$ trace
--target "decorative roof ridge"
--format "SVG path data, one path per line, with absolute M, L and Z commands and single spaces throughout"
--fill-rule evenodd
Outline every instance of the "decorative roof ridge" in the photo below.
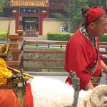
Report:
M 41 7 L 45 7 L 49 6 L 49 0 L 11 0 L 11 6 L 17 6 L 15 7 L 24 6 L 34 6 Z

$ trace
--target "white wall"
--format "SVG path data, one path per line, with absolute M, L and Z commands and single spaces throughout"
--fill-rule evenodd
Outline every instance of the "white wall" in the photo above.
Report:
M 15 20 L 13 19 L 10 20 L 5 18 L 0 18 L 0 32 L 7 32 L 9 27 L 9 22 L 10 24 L 10 29 L 9 34 L 15 34 Z

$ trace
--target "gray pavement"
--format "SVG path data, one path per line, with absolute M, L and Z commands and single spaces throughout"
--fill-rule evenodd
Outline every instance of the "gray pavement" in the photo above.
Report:
M 42 77 L 40 76 L 48 78 L 58 79 L 64 82 L 65 82 L 66 78 L 67 78 L 68 74 L 67 72 L 26 72 L 28 73 L 35 76 L 39 76 Z M 107 82 L 107 74 L 103 73 L 100 81 L 100 84 L 106 84 Z
M 65 72 L 32 72 L 28 71 L 30 72 L 25 72 L 27 73 L 34 76 L 38 76 L 42 77 L 40 76 L 48 78 L 58 79 L 64 82 L 65 82 L 65 81 L 67 77 L 67 73 Z

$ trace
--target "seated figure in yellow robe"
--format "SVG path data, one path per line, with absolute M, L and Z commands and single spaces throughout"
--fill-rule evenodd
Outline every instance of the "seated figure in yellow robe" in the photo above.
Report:
M 12 71 L 7 68 L 6 63 L 1 57 L 0 60 L 0 85 L 5 85 L 7 83 L 7 79 L 11 78 L 12 76 Z

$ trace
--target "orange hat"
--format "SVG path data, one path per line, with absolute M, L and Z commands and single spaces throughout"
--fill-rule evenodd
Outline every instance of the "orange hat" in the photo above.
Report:
M 91 8 L 87 11 L 86 22 L 87 25 L 92 22 L 96 20 L 101 16 L 107 13 L 101 8 L 96 6 L 95 6 Z

